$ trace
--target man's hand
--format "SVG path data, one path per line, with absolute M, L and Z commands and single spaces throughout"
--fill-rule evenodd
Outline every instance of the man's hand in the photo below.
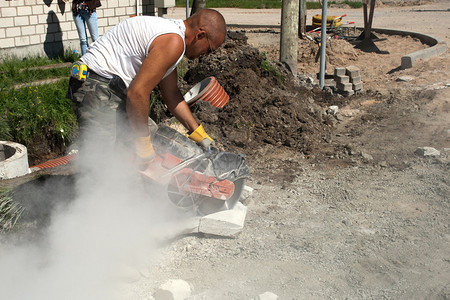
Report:
M 152 145 L 151 142 L 150 136 L 147 136 L 143 137 L 139 137 L 135 139 L 136 157 L 136 161 L 137 167 L 141 170 L 145 170 L 149 163 L 150 163 L 154 160 L 155 156 L 155 153 Z
M 205 131 L 202 125 L 199 125 L 196 130 L 189 135 L 188 136 L 190 139 L 194 141 L 204 149 L 209 150 L 211 146 L 214 146 L 214 142 L 208 135 Z

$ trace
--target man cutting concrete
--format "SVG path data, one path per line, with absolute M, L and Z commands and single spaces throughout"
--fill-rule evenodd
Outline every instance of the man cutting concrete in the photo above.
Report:
M 136 160 L 144 166 L 153 160 L 154 154 L 148 124 L 149 101 L 152 90 L 158 85 L 167 108 L 181 123 L 188 131 L 189 137 L 203 147 L 208 148 L 213 141 L 194 118 L 177 85 L 177 72 L 176 67 L 184 55 L 190 60 L 211 53 L 221 46 L 226 36 L 226 24 L 224 18 L 218 11 L 210 9 L 202 9 L 184 21 L 148 16 L 138 16 L 123 21 L 108 31 L 87 49 L 87 53 L 73 66 L 68 93 L 77 117 L 81 134 L 85 136 L 86 130 L 95 131 L 96 140 L 100 143 L 111 144 L 111 142 L 134 145 Z

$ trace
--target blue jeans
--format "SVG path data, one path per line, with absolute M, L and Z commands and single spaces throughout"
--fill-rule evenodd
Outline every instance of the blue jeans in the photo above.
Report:
M 88 41 L 87 37 L 86 24 L 91 36 L 92 41 L 94 42 L 99 38 L 98 32 L 97 15 L 95 11 L 91 14 L 86 10 L 81 10 L 78 14 L 73 16 L 77 29 L 80 40 L 81 54 L 84 55 L 88 46 Z

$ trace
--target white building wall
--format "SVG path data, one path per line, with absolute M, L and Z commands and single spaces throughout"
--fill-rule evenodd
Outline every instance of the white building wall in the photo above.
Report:
M 62 0 L 0 0 L 0 59 L 6 56 L 24 57 L 28 56 L 43 55 L 52 56 L 63 53 L 68 50 L 80 51 L 78 35 L 71 11 L 72 2 L 71 0 L 66 3 Z M 146 15 L 154 15 L 157 10 L 154 6 L 154 0 L 102 0 L 102 6 L 97 9 L 99 34 L 101 35 L 119 22 L 136 14 L 136 1 L 138 1 L 140 13 Z

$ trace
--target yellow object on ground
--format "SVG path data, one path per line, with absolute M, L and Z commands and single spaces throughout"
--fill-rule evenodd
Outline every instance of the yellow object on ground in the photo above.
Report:
M 333 25 L 333 27 L 339 27 L 341 24 L 342 26 L 342 17 L 340 16 L 327 16 L 327 27 L 331 27 Z M 320 27 L 322 23 L 322 16 L 320 15 L 314 15 L 312 18 L 312 24 L 314 28 Z M 334 23 L 335 24 L 333 24 L 333 20 L 335 20 Z

